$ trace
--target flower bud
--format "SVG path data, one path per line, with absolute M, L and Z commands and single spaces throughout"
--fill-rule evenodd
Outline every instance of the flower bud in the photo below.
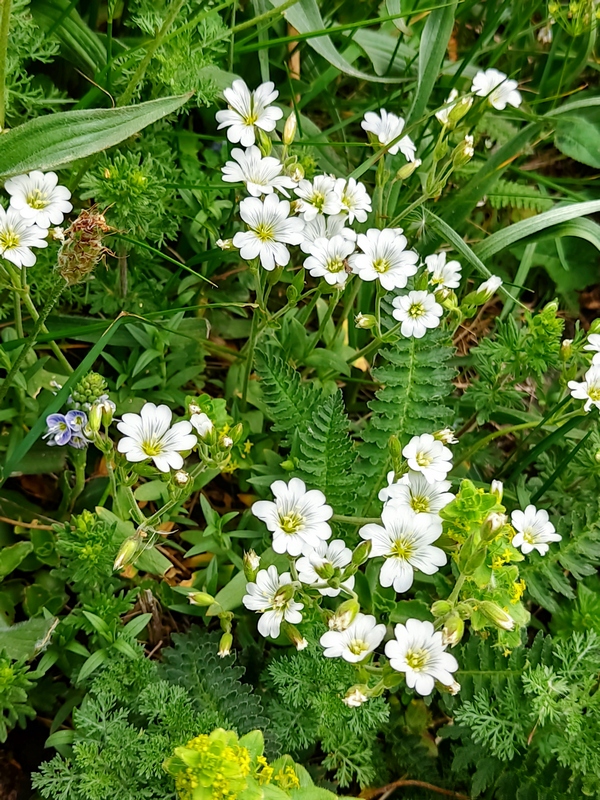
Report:
M 205 592 L 195 592 L 188 595 L 188 599 L 191 604 L 202 607 L 207 607 L 213 605 L 215 602 L 215 598 L 209 594 Z
M 445 645 L 454 646 L 460 642 L 464 634 L 465 626 L 463 621 L 460 616 L 453 614 L 446 621 L 442 630 L 442 640 Z
M 179 470 L 173 475 L 174 482 L 177 486 L 182 488 L 186 486 L 190 481 L 191 477 L 188 473 L 183 470 Z
M 573 350 L 573 339 L 566 339 L 562 341 L 560 353 L 560 357 L 563 362 L 566 362 L 571 357 Z
M 243 568 L 244 574 L 248 582 L 254 582 L 260 566 L 260 558 L 252 548 L 251 550 L 244 552 L 243 559 Z
M 296 115 L 293 110 L 289 115 L 286 121 L 284 128 L 282 139 L 284 145 L 287 146 L 291 145 L 294 141 L 297 130 L 297 119 Z
M 235 249 L 233 243 L 232 239 L 224 239 L 219 238 L 214 244 L 223 251 L 227 251 Z
M 502 284 L 502 280 L 497 276 L 492 275 L 492 276 L 482 283 L 477 290 L 477 294 L 481 294 L 485 298 L 479 303 L 486 302 L 495 294 Z
M 391 455 L 393 459 L 398 459 L 402 458 L 402 448 L 399 440 L 397 436 L 392 435 L 388 442 L 388 447 Z
M 91 409 L 89 413 L 88 420 L 88 424 L 90 429 L 93 433 L 97 433 L 100 430 L 102 422 L 102 408 L 100 404 L 94 404 Z
M 455 437 L 453 429 L 448 428 L 443 429 L 433 433 L 434 439 L 440 441 L 444 444 L 457 444 L 459 440 Z
M 283 606 L 289 602 L 293 598 L 295 591 L 295 587 L 291 584 L 286 584 L 279 588 L 274 597 L 274 601 L 273 605 L 276 607 Z
M 296 164 L 292 171 L 291 170 L 290 176 L 294 181 L 299 182 L 304 178 L 305 174 L 304 168 L 300 164 Z
M 297 288 L 291 284 L 286 288 L 286 297 L 289 303 L 295 305 L 300 295 Z
M 342 603 L 333 615 L 329 620 L 329 627 L 331 630 L 342 631 L 346 629 L 354 620 L 360 610 L 360 605 L 354 598 L 350 598 Z
M 304 650 L 308 645 L 307 641 L 295 626 L 285 621 L 283 621 L 281 627 L 282 631 L 288 638 L 298 651 Z
M 502 630 L 511 631 L 515 628 L 515 623 L 511 616 L 496 603 L 491 601 L 482 601 L 478 606 L 480 612 L 493 624 Z
M 483 542 L 490 542 L 494 540 L 498 534 L 507 523 L 507 517 L 504 513 L 492 512 L 488 516 L 484 522 L 481 533 L 481 538 Z
M 232 447 L 234 443 L 233 439 L 228 435 L 224 435 L 220 438 L 220 443 L 221 445 L 224 449 L 228 449 Z
M 372 540 L 365 540 L 360 543 L 357 546 L 354 550 L 352 556 L 352 564 L 359 566 L 366 562 L 368 558 L 372 548 Z
M 496 499 L 499 504 L 502 501 L 503 495 L 503 482 L 498 480 L 492 480 L 490 488 L 490 492 Z
M 455 681 L 449 686 L 445 688 L 447 688 L 449 693 L 453 696 L 457 695 L 461 690 L 461 684 L 456 681 Z
M 256 142 L 264 158 L 270 155 L 272 148 L 272 143 L 271 139 L 265 131 L 261 128 L 255 127 Z
M 405 180 L 409 178 L 422 163 L 421 159 L 417 159 L 411 162 L 408 162 L 399 169 L 396 174 L 396 180 Z
M 444 616 L 452 611 L 453 605 L 445 600 L 438 600 L 433 603 L 431 607 L 431 612 L 435 618 L 439 617 Z
M 66 231 L 57 258 L 57 269 L 64 280 L 70 285 L 74 285 L 78 283 L 93 270 L 108 251 L 104 246 L 103 241 L 106 234 L 111 230 L 102 214 L 93 209 L 83 209 L 77 218 Z
M 332 564 L 328 562 L 324 562 L 324 563 L 313 567 L 316 573 L 322 580 L 327 581 L 335 576 L 335 568 Z
M 124 541 L 119 550 L 113 565 L 113 571 L 120 571 L 134 562 L 140 551 L 142 546 L 142 542 L 139 536 L 135 535 Z
M 444 139 L 439 139 L 436 144 L 433 155 L 434 161 L 438 162 L 442 160 L 446 155 L 448 151 L 448 142 Z
M 453 165 L 456 170 L 468 163 L 473 158 L 474 154 L 473 136 L 467 135 L 464 139 L 455 149 L 452 155 Z
M 201 413 L 201 407 L 194 402 L 190 402 L 188 406 L 188 412 L 190 415 L 199 414 Z
M 359 329 L 370 329 L 376 326 L 377 322 L 376 317 L 370 314 L 364 314 L 360 313 L 355 316 L 354 323 L 355 321 L 355 327 Z
M 243 432 L 244 428 L 242 423 L 237 423 L 229 432 L 229 436 L 232 440 L 234 444 L 238 444 L 243 436 Z
M 361 685 L 356 685 L 350 688 L 343 699 L 343 703 L 349 707 L 354 708 L 358 707 L 369 700 L 368 687 L 363 684 Z
M 218 652 L 218 656 L 222 658 L 229 656 L 231 651 L 231 647 L 233 643 L 233 637 L 231 633 L 226 632 L 222 636 L 220 640 Z
M 191 416 L 190 421 L 193 427 L 201 438 L 205 439 L 215 426 L 207 414 L 201 412 L 199 413 L 193 413 Z M 190 411 L 192 407 L 192 404 L 190 404 Z M 195 409 L 197 406 L 193 405 Z

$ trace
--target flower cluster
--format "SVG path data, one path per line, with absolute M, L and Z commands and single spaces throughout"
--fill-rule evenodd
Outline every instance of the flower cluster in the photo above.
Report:
M 32 248 L 47 248 L 47 238 L 50 226 L 61 225 L 65 215 L 72 210 L 69 189 L 58 184 L 58 176 L 53 172 L 45 173 L 33 171 L 28 174 L 17 176 L 6 181 L 4 188 L 10 196 L 10 206 L 5 210 L 0 204 L 0 256 L 20 268 L 33 266 L 37 260 Z
M 569 381 L 568 386 L 571 391 L 571 396 L 575 399 L 584 400 L 584 411 L 589 412 L 593 406 L 600 409 L 600 334 L 591 333 L 588 337 L 584 349 L 594 353 L 590 368 L 585 372 L 584 380 L 580 382 L 574 381 Z

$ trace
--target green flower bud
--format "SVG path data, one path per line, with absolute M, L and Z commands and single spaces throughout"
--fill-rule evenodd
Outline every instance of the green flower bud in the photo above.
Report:
M 231 649 L 233 642 L 233 637 L 231 633 L 226 632 L 222 636 L 220 640 L 218 652 L 219 657 L 223 658 L 230 655 Z
M 422 163 L 421 159 L 417 159 L 411 162 L 408 162 L 399 169 L 396 174 L 396 180 L 405 180 L 409 178 Z
M 479 611 L 493 624 L 502 630 L 511 631 L 515 628 L 515 623 L 511 616 L 496 603 L 491 601 L 482 601 L 478 606 Z
M 297 130 L 297 119 L 296 115 L 293 110 L 289 115 L 286 121 L 284 128 L 282 140 L 284 145 L 287 146 L 291 145 L 294 141 Z
M 507 516 L 501 513 L 493 512 L 486 518 L 482 527 L 481 536 L 482 541 L 488 543 L 494 540 L 507 522 Z
M 94 404 L 91 409 L 89 413 L 88 420 L 89 427 L 92 432 L 96 433 L 100 430 L 102 423 L 102 407 L 98 404 Z
M 368 558 L 372 548 L 372 540 L 365 540 L 359 543 L 353 552 L 352 557 L 352 564 L 359 566 L 366 562 Z
M 331 564 L 326 562 L 320 565 L 314 567 L 316 573 L 322 580 L 327 581 L 335 576 L 335 567 Z
M 254 582 L 260 567 L 260 558 L 253 549 L 252 549 L 244 553 L 243 558 L 243 568 L 244 574 L 248 582 Z
M 400 459 L 402 456 L 402 448 L 399 440 L 397 436 L 392 435 L 388 442 L 388 447 L 392 458 L 396 459 Z
M 295 591 L 295 587 L 291 584 L 285 584 L 277 591 L 274 597 L 274 601 L 273 605 L 276 607 L 285 605 L 293 598 Z
M 299 652 L 309 646 L 307 641 L 295 626 L 285 621 L 283 621 L 281 627 L 282 631 Z
M 265 131 L 260 128 L 255 128 L 256 135 L 257 139 L 257 144 L 261 152 L 264 157 L 268 157 L 270 155 L 272 148 L 272 143 L 271 139 Z
M 431 607 L 431 612 L 435 618 L 439 617 L 444 616 L 452 611 L 453 605 L 445 600 L 438 600 L 433 603 Z
M 134 562 L 143 548 L 143 543 L 141 539 L 138 535 L 134 535 L 123 542 L 115 560 L 113 566 L 114 571 L 121 571 Z
M 573 339 L 564 339 L 561 345 L 560 355 L 561 361 L 565 362 L 569 360 L 573 352 Z
M 355 316 L 354 323 L 355 321 L 355 327 L 359 329 L 370 329 L 376 326 L 377 322 L 376 317 L 370 314 L 364 314 L 360 313 Z
M 329 620 L 328 624 L 331 630 L 342 631 L 346 629 L 354 620 L 357 615 L 360 611 L 360 605 L 354 598 L 350 598 L 341 604 Z
M 207 607 L 213 605 L 215 602 L 215 598 L 209 594 L 205 592 L 199 591 L 201 592 L 195 592 L 189 595 L 188 596 L 188 600 L 192 605 L 196 605 L 202 607 Z
M 503 483 L 498 480 L 493 480 L 491 484 L 490 490 L 491 494 L 495 497 L 498 503 L 501 503 L 503 496 Z
M 456 615 L 452 615 L 445 621 L 442 631 L 442 637 L 443 643 L 452 647 L 459 643 L 464 635 L 465 625 L 460 616 Z

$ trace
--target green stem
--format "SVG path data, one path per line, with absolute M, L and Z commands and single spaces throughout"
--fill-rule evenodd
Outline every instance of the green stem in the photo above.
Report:
M 336 341 L 342 330 L 344 323 L 351 311 L 361 286 L 362 282 L 355 276 L 353 279 L 352 289 L 345 297 L 341 315 L 337 323 L 333 340 Z
M 6 113 L 7 93 L 7 57 L 11 10 L 12 0 L 0 0 L 0 133 L 4 127 Z
M 53 288 L 35 324 L 34 330 L 31 335 L 26 341 L 6 377 L 0 387 L 0 408 L 16 375 L 29 352 L 34 345 L 38 336 L 41 332 L 45 321 L 67 285 L 63 279 L 59 279 Z
M 458 578 L 454 588 L 451 594 L 448 599 L 448 603 L 455 604 L 459 596 L 461 590 L 467 576 L 460 574 Z
M 361 525 L 375 523 L 380 523 L 381 521 L 380 517 L 360 517 L 340 515 L 334 514 L 331 518 L 334 522 L 348 523 L 356 525 Z
M 501 428 L 484 437 L 478 441 L 454 462 L 454 467 L 470 459 L 479 450 L 497 438 L 501 436 L 527 429 L 538 425 L 539 420 L 535 420 Z
M 248 340 L 245 354 L 246 358 L 244 369 L 242 388 L 242 399 L 241 397 L 242 410 L 246 410 L 247 404 L 247 396 L 249 383 L 254 357 L 254 352 L 257 338 L 259 323 L 259 316 L 257 310 L 253 314 L 250 336 Z M 257 275 L 257 283 L 261 280 Z
M 313 351 L 323 336 L 327 325 L 330 320 L 334 310 L 338 304 L 341 296 L 341 292 L 337 291 L 334 298 L 332 297 L 330 301 L 326 312 L 324 315 L 317 332 L 313 336 L 313 340 L 307 351 L 304 355 L 306 359 Z
M 25 267 L 22 267 L 19 276 L 19 285 L 20 291 L 14 291 L 13 297 L 15 320 L 15 328 L 19 339 L 24 339 L 24 335 L 21 304 L 24 285 L 24 273 Z
M 85 475 L 86 459 L 87 449 L 75 450 L 72 455 L 72 459 L 75 470 L 75 483 L 69 494 L 67 506 L 69 512 L 72 512 L 74 506 L 77 499 L 81 494 L 85 487 Z
M 146 71 L 156 51 L 161 44 L 184 4 L 185 0 L 179 0 L 174 3 L 161 28 L 155 38 L 148 44 L 145 55 L 118 101 L 116 105 L 121 106 L 127 105 L 131 100 L 135 90 L 143 79 Z

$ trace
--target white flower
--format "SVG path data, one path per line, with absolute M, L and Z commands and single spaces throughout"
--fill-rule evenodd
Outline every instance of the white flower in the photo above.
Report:
M 280 200 L 276 194 L 270 194 L 263 200 L 251 197 L 244 199 L 240 204 L 240 216 L 251 230 L 236 233 L 233 238 L 233 245 L 240 249 L 240 255 L 245 261 L 260 257 L 261 266 L 270 272 L 277 266 L 286 266 L 289 262 L 291 256 L 285 244 L 297 245 L 303 241 L 303 220 L 290 216 L 290 203 L 286 200 Z
M 593 365 L 586 373 L 582 382 L 572 381 L 568 381 L 568 386 L 571 391 L 571 396 L 575 399 L 585 400 L 584 409 L 588 413 L 593 406 L 600 409 L 600 365 Z
M 403 336 L 408 337 L 422 338 L 428 329 L 436 328 L 439 324 L 444 309 L 436 300 L 434 294 L 423 291 L 410 291 L 405 295 L 394 297 L 392 303 L 394 309 L 392 313 L 394 318 L 402 323 L 401 332 Z
M 58 177 L 55 172 L 43 173 L 36 170 L 24 175 L 17 176 L 6 181 L 4 189 L 11 197 L 10 203 L 11 207 L 19 211 L 20 215 L 31 224 L 36 224 L 47 230 L 51 225 L 60 225 L 64 219 L 64 215 L 70 212 L 73 207 L 70 201 L 71 193 L 66 187 L 58 185 Z
M 540 43 L 545 44 L 549 44 L 552 42 L 553 38 L 552 24 L 554 24 L 554 19 L 549 19 L 546 25 L 541 26 L 538 30 L 537 34 L 537 38 Z
M 362 252 L 351 257 L 350 261 L 353 271 L 363 280 L 368 281 L 379 280 L 382 286 L 387 290 L 398 288 L 404 288 L 407 284 L 408 278 L 416 273 L 419 258 L 416 252 L 410 250 L 406 250 L 407 240 L 405 236 L 393 229 L 369 229 L 366 234 L 359 234 L 357 238 L 357 244 Z
M 504 110 L 508 104 L 516 108 L 520 106 L 522 101 L 521 94 L 517 90 L 518 82 L 507 78 L 505 74 L 493 68 L 487 70 L 478 72 L 475 76 L 472 83 L 471 90 L 474 94 L 480 97 L 487 97 L 489 103 L 497 110 Z
M 317 546 L 320 540 L 328 540 L 331 535 L 331 528 L 327 522 L 333 514 L 332 508 L 327 504 L 324 494 L 318 490 L 307 490 L 304 481 L 293 477 L 287 484 L 281 480 L 275 481 L 270 487 L 276 502 L 258 501 L 252 505 L 252 513 L 264 522 L 269 531 L 273 533 L 273 550 L 280 554 L 288 552 L 292 557 L 308 552 Z
M 379 142 L 384 146 L 395 140 L 398 140 L 388 149 L 389 155 L 394 155 L 400 150 L 409 162 L 413 162 L 415 158 L 416 146 L 408 135 L 398 139 L 404 129 L 405 123 L 403 119 L 392 113 L 388 113 L 385 109 L 381 109 L 379 113 L 371 112 L 366 113 L 360 127 L 372 133 L 377 137 Z
M 448 125 L 450 113 L 456 105 L 456 101 L 458 97 L 458 93 L 457 89 L 452 89 L 449 96 L 445 102 L 444 107 L 435 113 L 436 119 L 443 125 Z
M 247 583 L 246 588 L 247 593 L 242 600 L 245 607 L 262 614 L 258 624 L 258 630 L 262 636 L 275 638 L 279 637 L 282 620 L 292 624 L 299 624 L 302 620 L 301 610 L 304 605 L 293 600 L 293 590 L 284 588 L 292 584 L 290 573 L 285 573 L 278 575 L 277 568 L 272 565 L 266 570 L 260 570 L 256 577 L 256 582 Z
M 374 616 L 359 613 L 351 624 L 343 631 L 328 631 L 320 637 L 320 644 L 325 648 L 324 657 L 340 657 L 351 663 L 358 663 L 379 646 L 385 635 L 386 629 L 385 624 L 377 624 Z
M 140 462 L 151 458 L 158 469 L 163 472 L 168 472 L 170 468 L 178 470 L 182 468 L 184 462 L 180 452 L 190 450 L 197 444 L 197 438 L 192 432 L 192 424 L 186 420 L 175 423 L 171 428 L 172 412 L 166 405 L 157 405 L 148 401 L 142 408 L 140 414 L 130 413 L 123 414 L 122 419 L 117 425 L 118 430 L 125 436 L 118 443 L 117 450 L 124 454 L 129 462 Z
M 206 413 L 203 412 L 199 413 L 194 413 L 190 418 L 191 425 L 196 430 L 200 437 L 204 438 L 214 427 L 213 423 Z
M 443 251 L 439 253 L 430 255 L 425 258 L 426 269 L 431 273 L 430 283 L 437 288 L 447 288 L 451 289 L 458 288 L 460 284 L 461 274 L 461 265 L 458 261 L 454 260 L 446 262 L 447 254 Z
M 353 686 L 347 693 L 342 702 L 346 705 L 351 708 L 359 707 L 363 704 L 368 701 L 369 697 L 366 693 L 367 686 Z
M 600 365 L 600 334 L 589 334 L 588 336 L 587 343 L 584 347 L 585 350 L 595 352 L 592 360 L 592 365 Z M 570 341 L 566 339 L 563 343 L 563 347 L 566 341 Z M 572 340 L 568 343 L 571 344 Z
M 555 526 L 550 522 L 547 510 L 537 510 L 535 506 L 530 504 L 526 507 L 525 511 L 516 510 L 511 513 L 511 520 L 514 527 L 518 532 L 512 539 L 512 545 L 522 551 L 526 555 L 536 549 L 542 557 L 549 551 L 549 542 L 559 542 L 563 537 L 555 531 Z
M 451 461 L 452 455 L 450 449 L 446 447 L 431 434 L 425 434 L 418 436 L 414 436 L 403 449 L 402 454 L 407 460 L 408 465 L 411 470 L 422 473 L 426 480 L 432 483 L 445 480 L 447 474 L 452 467 Z
M 367 217 L 367 213 L 371 211 L 371 199 L 364 185 L 353 178 L 347 179 L 340 178 L 335 181 L 335 190 L 341 206 L 341 211 L 348 214 L 348 221 L 351 225 L 355 218 L 360 223 L 366 222 Z
M 398 482 L 393 482 L 394 473 L 392 471 L 388 476 L 388 481 L 391 477 L 390 484 L 379 492 L 379 498 L 397 512 L 402 513 L 408 510 L 418 514 L 427 514 L 438 515 L 439 511 L 454 499 L 454 495 L 448 491 L 451 487 L 451 483 L 446 480 L 430 483 L 421 473 L 410 471 L 402 476 Z
M 244 151 L 239 148 L 234 148 L 231 153 L 234 160 L 228 161 L 222 168 L 223 182 L 244 183 L 250 195 L 258 197 L 264 194 L 271 194 L 276 189 L 289 198 L 288 189 L 292 189 L 297 185 L 290 177 L 281 174 L 283 167 L 280 161 L 273 157 L 263 157 L 258 147 L 252 145 Z
M 340 538 L 327 543 L 321 540 L 313 548 L 307 550 L 305 555 L 296 562 L 299 580 L 304 584 L 309 585 L 323 583 L 324 579 L 316 571 L 328 567 L 343 571 L 352 561 L 352 552 Z M 341 589 L 328 587 L 318 589 L 321 595 L 335 597 L 340 594 Z M 340 586 L 352 591 L 355 581 L 354 576 L 350 576 Z
M 305 225 L 303 231 L 304 239 L 300 246 L 301 250 L 306 254 L 310 254 L 311 250 L 311 245 L 318 239 L 324 238 L 331 239 L 335 236 L 342 236 L 349 241 L 356 242 L 357 235 L 355 231 L 345 226 L 347 219 L 346 215 L 341 214 L 335 215 L 325 216 L 318 214 L 310 220 L 305 220 Z
M 347 258 L 354 250 L 354 244 L 339 234 L 330 239 L 322 238 L 316 240 L 310 247 L 310 255 L 303 264 L 313 277 L 323 277 L 328 284 L 332 285 L 343 286 L 349 276 L 346 270 Z
M 488 300 L 495 294 L 502 284 L 502 279 L 497 276 L 492 275 L 478 287 L 477 292 L 485 296 L 484 303 Z
M 230 107 L 226 110 L 217 111 L 216 119 L 219 124 L 218 129 L 227 128 L 227 138 L 233 143 L 238 143 L 247 148 L 255 143 L 256 127 L 268 132 L 274 131 L 276 123 L 283 115 L 281 108 L 269 106 L 278 96 L 279 92 L 274 88 L 274 83 L 269 81 L 260 85 L 255 91 L 251 92 L 243 80 L 239 79 L 233 82 L 232 86 L 222 92 Z
M 395 628 L 395 639 L 386 643 L 385 652 L 390 660 L 390 666 L 396 671 L 405 673 L 406 685 L 424 697 L 433 691 L 435 679 L 445 686 L 453 686 L 454 680 L 452 673 L 459 669 L 455 657 L 445 651 L 441 631 L 435 632 L 432 622 L 413 619 L 408 619 L 406 625 L 398 624 Z
M 383 527 L 377 524 L 371 523 L 362 527 L 359 532 L 362 538 L 371 540 L 372 546 L 369 556 L 371 558 L 382 556 L 386 559 L 380 571 L 379 580 L 383 587 L 392 586 L 397 593 L 407 592 L 413 584 L 415 568 L 428 575 L 433 574 L 448 561 L 444 551 L 432 545 L 442 534 L 442 524 L 439 518 L 426 514 L 417 514 L 405 510 L 401 512 L 389 504 L 383 508 L 382 515 Z
M 30 248 L 35 247 L 47 247 L 47 243 L 44 238 L 47 234 L 46 230 L 32 223 L 23 217 L 19 211 L 12 207 L 6 210 L 0 205 L 0 255 L 18 267 L 29 267 L 35 265 L 36 257 Z
M 312 181 L 305 179 L 300 181 L 295 191 L 299 199 L 296 202 L 297 210 L 304 215 L 305 222 L 312 221 L 318 214 L 337 215 L 341 212 L 341 203 L 335 192 L 335 178 L 328 175 L 318 175 Z

